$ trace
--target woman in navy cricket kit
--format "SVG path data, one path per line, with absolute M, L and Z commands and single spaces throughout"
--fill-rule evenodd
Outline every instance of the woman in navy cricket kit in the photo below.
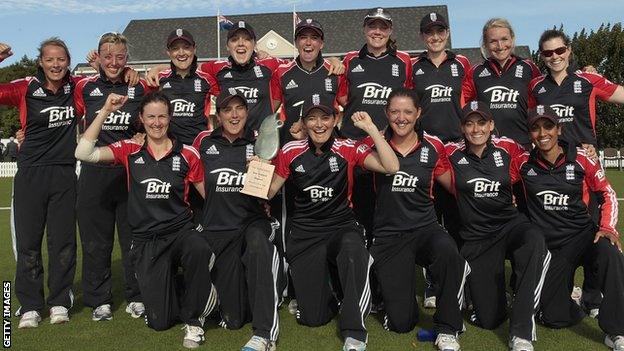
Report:
M 456 336 L 464 329 L 461 311 L 463 300 L 463 289 L 466 277 L 470 272 L 470 267 L 460 255 L 453 239 L 437 221 L 433 200 L 434 180 L 451 190 L 451 176 L 448 161 L 443 143 L 436 137 L 428 134 L 417 127 L 421 111 L 416 92 L 399 88 L 390 94 L 386 110 L 389 126 L 383 134 L 399 160 L 400 170 L 391 177 L 377 172 L 374 177 L 377 195 L 372 246 L 370 250 L 375 262 L 373 266 L 383 295 L 385 311 L 384 328 L 401 333 L 412 331 L 418 319 L 418 308 L 416 298 L 416 275 L 415 264 L 428 268 L 439 287 L 437 309 L 433 317 L 438 336 L 435 342 L 439 350 L 457 351 L 460 347 Z M 373 148 L 372 141 L 367 137 L 366 141 Z
M 350 203 L 354 167 L 359 166 L 377 172 L 389 174 L 395 173 L 399 166 L 397 158 L 367 113 L 357 111 L 351 118 L 355 126 L 370 135 L 378 151 L 373 152 L 368 145 L 348 139 L 338 139 L 333 131 L 338 121 L 333 107 L 321 105 L 312 98 L 304 102 L 303 127 L 308 139 L 288 142 L 280 151 L 275 161 L 276 168 L 269 194 L 270 198 L 280 189 L 288 178 L 292 179 L 296 190 L 291 232 L 286 249 L 286 255 L 289 262 L 298 303 L 297 320 L 300 324 L 311 326 L 323 325 L 329 322 L 339 309 L 334 292 L 340 301 L 340 323 L 341 335 L 345 339 L 344 351 L 365 351 L 368 336 L 364 321 L 370 310 L 370 296 L 369 273 L 373 261 L 366 249 L 362 231 L 355 220 Z
M 68 310 L 73 304 L 72 285 L 75 271 L 76 249 L 75 213 L 76 189 L 75 159 L 72 151 L 75 147 L 76 117 L 81 115 L 74 102 L 75 78 L 69 75 L 70 55 L 65 43 L 56 37 L 41 42 L 37 63 L 37 72 L 35 76 L 0 84 L 0 105 L 14 106 L 19 108 L 21 128 L 26 134 L 18 154 L 18 171 L 14 178 L 13 195 L 14 227 L 14 250 L 17 262 L 15 275 L 16 295 L 21 305 L 17 315 L 21 314 L 19 328 L 37 327 L 41 319 L 40 313 L 45 307 L 43 279 L 44 273 L 41 250 L 44 228 L 46 229 L 49 261 L 48 283 L 49 291 L 47 304 L 50 308 L 50 323 L 55 324 L 69 321 Z M 0 44 L 0 61 L 11 55 L 10 47 Z
M 599 327 L 606 333 L 605 344 L 616 351 L 624 350 L 624 262 L 624 258 L 616 225 L 618 217 L 618 204 L 615 193 L 598 162 L 589 158 L 583 148 L 559 139 L 562 132 L 562 126 L 556 110 L 544 105 L 539 105 L 534 109 L 529 110 L 528 123 L 530 136 L 536 147 L 530 154 L 526 153 L 515 163 L 521 175 L 527 198 L 528 210 L 531 221 L 541 228 L 552 256 L 542 291 L 539 319 L 545 325 L 552 328 L 563 328 L 578 324 L 586 314 L 571 297 L 576 268 L 586 262 L 592 262 L 599 290 L 604 295 L 598 316 Z M 600 225 L 593 222 L 588 206 L 589 192 L 599 192 L 605 200 L 600 209 Z
M 122 140 L 106 146 L 95 147 L 96 140 L 109 113 L 120 110 L 129 98 L 112 92 L 81 138 L 75 153 L 78 159 L 89 162 L 112 162 L 122 165 L 127 170 L 128 202 L 128 216 L 132 234 L 131 254 L 139 287 L 145 303 L 145 316 L 148 326 L 156 330 L 166 330 L 181 320 L 185 325 L 184 347 L 196 348 L 203 340 L 203 325 L 205 318 L 217 303 L 216 291 L 210 280 L 210 267 L 214 257 L 208 245 L 200 235 L 201 227 L 194 229 L 192 214 L 187 197 L 191 182 L 201 195 L 204 195 L 203 170 L 199 155 L 196 150 L 173 139 L 168 132 L 172 107 L 167 97 L 161 93 L 152 93 L 143 98 L 139 107 L 141 121 L 146 133 L 146 141 L 142 144 L 129 140 Z M 183 270 L 183 291 L 177 290 L 174 278 L 180 266 Z
M 462 222 L 460 234 L 465 242 L 460 251 L 472 269 L 468 281 L 474 308 L 473 322 L 486 329 L 494 329 L 505 321 L 507 304 L 505 289 L 505 259 L 509 259 L 516 278 L 513 284 L 509 337 L 509 346 L 512 351 L 533 351 L 532 343 L 536 338 L 535 311 L 539 303 L 541 289 L 550 258 L 541 232 L 513 205 L 512 184 L 520 177 L 511 167 L 511 161 L 523 152 L 522 147 L 511 139 L 492 137 L 494 124 L 492 115 L 486 103 L 473 101 L 464 106 L 462 118 L 463 142 L 447 144 L 446 148 L 452 171 L 454 189 Z

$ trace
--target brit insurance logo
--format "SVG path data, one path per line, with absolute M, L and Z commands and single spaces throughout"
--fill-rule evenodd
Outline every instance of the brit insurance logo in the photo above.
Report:
M 242 94 L 246 99 L 248 104 L 254 104 L 258 102 L 258 98 L 259 92 L 258 88 L 249 87 L 245 86 L 237 86 L 233 88 L 235 89 Z
M 358 89 L 364 89 L 363 95 L 362 104 L 373 105 L 387 105 L 387 99 L 392 91 L 392 88 L 381 85 L 377 83 L 369 82 L 367 83 L 363 83 L 357 86 Z
M 242 189 L 245 181 L 246 173 L 239 172 L 235 170 L 228 168 L 217 168 L 209 173 L 216 175 L 216 183 L 215 192 L 240 192 Z
M 454 88 L 438 84 L 434 84 L 429 86 L 425 88 L 425 91 L 429 91 L 431 96 L 430 101 L 431 103 L 450 102 L 453 89 Z
M 118 110 L 110 113 L 106 118 L 102 127 L 102 130 L 117 130 L 115 131 L 123 130 L 128 130 L 130 123 L 131 114 L 124 111 Z M 96 115 L 101 111 L 99 110 L 95 112 Z
M 155 178 L 149 178 L 139 182 L 142 184 L 146 184 L 146 194 L 145 199 L 169 199 L 170 195 L 171 183 L 162 181 L 162 180 Z
M 171 101 L 173 112 L 174 117 L 192 117 L 194 116 L 196 104 L 188 101 L 184 99 L 175 99 Z
M 314 185 L 303 189 L 304 192 L 309 192 L 310 199 L 312 203 L 320 202 L 324 202 L 328 201 L 333 198 L 334 189 L 329 187 L 323 187 L 318 185 Z
M 54 106 L 43 109 L 39 113 L 43 115 L 48 115 L 48 122 L 49 120 L 48 128 L 54 128 L 63 126 L 71 124 L 75 117 L 74 112 L 74 106 Z
M 574 107 L 561 104 L 554 104 L 549 106 L 556 112 L 558 117 L 559 117 L 559 123 L 572 122 L 574 119 Z
M 399 171 L 393 175 L 386 175 L 389 176 L 393 176 L 391 191 L 394 192 L 411 192 L 409 193 L 415 192 L 419 179 L 418 177 L 402 171 Z
M 497 181 L 493 181 L 486 178 L 474 178 L 467 181 L 467 184 L 473 185 L 473 197 L 478 198 L 483 198 L 498 197 L 500 185 L 501 183 Z
M 494 86 L 484 90 L 484 93 L 490 93 L 490 109 L 516 109 L 519 95 L 519 91 L 503 86 Z
M 557 192 L 549 190 L 545 190 L 540 192 L 536 194 L 542 202 L 545 211 L 564 211 L 568 210 L 570 196 L 565 194 L 561 194 Z

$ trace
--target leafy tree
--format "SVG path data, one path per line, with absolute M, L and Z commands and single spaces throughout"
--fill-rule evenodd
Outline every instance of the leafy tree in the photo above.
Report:
M 10 81 L 28 76 L 33 76 L 36 72 L 36 61 L 25 56 L 24 55 L 20 61 L 6 67 L 0 68 L 0 83 L 5 83 Z M 5 138 L 14 135 L 16 131 L 20 128 L 19 113 L 17 109 L 0 106 L 0 126 L 1 136 Z

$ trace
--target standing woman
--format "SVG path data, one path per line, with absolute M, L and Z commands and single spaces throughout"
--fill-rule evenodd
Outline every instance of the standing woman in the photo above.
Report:
M 368 335 L 364 322 L 370 310 L 371 291 L 369 281 L 370 268 L 373 261 L 366 248 L 361 227 L 357 223 L 351 210 L 352 176 L 355 167 L 365 167 L 369 170 L 387 174 L 395 173 L 399 168 L 398 160 L 367 113 L 358 111 L 352 115 L 354 125 L 369 134 L 377 148 L 377 152 L 370 151 L 370 146 L 334 136 L 334 129 L 338 122 L 334 107 L 316 104 L 312 96 L 305 102 L 302 125 L 308 139 L 288 142 L 277 155 L 276 168 L 268 197 L 274 196 L 289 178 L 293 181 L 295 192 L 294 206 L 290 236 L 286 244 L 286 255 L 289 263 L 298 304 L 297 319 L 298 323 L 309 326 L 319 326 L 327 323 L 340 311 L 339 327 L 343 338 L 345 351 L 365 351 Z
M 128 221 L 127 207 L 128 191 L 126 184 L 126 171 L 121 164 L 111 165 L 100 165 L 83 163 L 78 183 L 77 211 L 83 254 L 82 283 L 84 304 L 93 309 L 92 320 L 97 321 L 112 320 L 112 287 L 111 254 L 113 249 L 115 229 L 116 224 L 124 271 L 126 310 L 132 317 L 137 318 L 143 314 L 144 307 L 129 254 L 131 243 L 131 233 Z M 97 137 L 97 146 L 105 146 L 121 140 L 130 138 L 135 134 L 141 100 L 148 90 L 146 83 L 142 80 L 136 86 L 126 83 L 123 76 L 128 58 L 127 40 L 122 34 L 111 32 L 101 36 L 98 46 L 99 75 L 81 79 L 76 88 L 76 105 L 84 110 L 83 127 L 88 127 L 101 110 L 110 94 L 128 96 L 128 101 L 117 110 L 111 111 Z
M 550 328 L 563 328 L 575 325 L 585 317 L 583 310 L 570 296 L 577 267 L 586 262 L 594 262 L 599 291 L 604 295 L 598 316 L 599 327 L 606 333 L 604 344 L 615 350 L 624 350 L 624 259 L 616 226 L 618 217 L 618 204 L 615 192 L 609 183 L 599 163 L 588 157 L 584 149 L 559 139 L 562 129 L 556 111 L 547 106 L 540 105 L 529 111 L 528 123 L 531 138 L 536 147 L 530 154 L 525 153 L 517 164 L 526 193 L 529 215 L 532 221 L 541 228 L 552 257 L 541 296 L 540 321 Z M 605 201 L 600 209 L 601 215 L 599 226 L 594 223 L 587 202 L 590 192 L 600 192 Z
M 102 128 L 112 112 L 119 111 L 130 97 L 111 93 L 80 140 L 75 152 L 77 158 L 86 162 L 112 162 L 122 165 L 127 171 L 126 185 L 129 191 L 128 208 L 129 225 L 132 231 L 132 253 L 138 286 L 145 301 L 146 324 L 156 330 L 168 329 L 180 320 L 185 323 L 183 347 L 196 348 L 204 339 L 203 322 L 217 303 L 216 292 L 210 281 L 210 265 L 214 258 L 208 245 L 194 227 L 187 197 L 190 183 L 203 195 L 203 168 L 197 151 L 171 138 L 168 129 L 171 119 L 172 107 L 167 97 L 157 92 L 145 96 L 139 104 L 140 120 L 146 132 L 146 139 L 143 145 L 127 139 L 99 147 L 95 147 Z M 174 280 L 180 266 L 183 270 L 183 291 L 181 296 Z
M 75 159 L 72 151 L 76 146 L 76 116 L 82 115 L 82 111 L 74 102 L 75 83 L 69 72 L 70 56 L 66 43 L 57 38 L 50 38 L 41 43 L 37 60 L 37 75 L 0 85 L 0 105 L 19 107 L 21 128 L 26 134 L 18 154 L 18 171 L 14 178 L 13 197 L 14 225 L 14 248 L 17 260 L 15 278 L 16 295 L 21 305 L 17 314 L 21 316 L 18 328 L 36 328 L 41 320 L 41 312 L 47 304 L 50 308 L 50 323 L 55 324 L 69 321 L 68 310 L 73 304 L 72 285 L 75 271 L 76 249 L 75 213 L 76 193 Z M 44 228 L 47 234 L 49 264 L 48 281 L 49 295 L 45 302 L 43 280 L 44 272 L 41 250 Z M 12 54 L 6 47 L 0 53 L 2 59 Z
M 418 321 L 418 308 L 416 298 L 415 264 L 430 268 L 432 277 L 439 283 L 439 303 L 433 318 L 438 336 L 435 343 L 439 350 L 456 351 L 460 348 L 457 337 L 463 330 L 461 307 L 463 300 L 463 289 L 466 277 L 470 272 L 470 267 L 460 255 L 453 238 L 438 224 L 433 202 L 433 180 L 443 184 L 446 188 L 451 189 L 451 175 L 444 145 L 438 138 L 420 130 L 417 126 L 421 111 L 414 91 L 399 88 L 390 94 L 386 110 L 389 126 L 383 134 L 400 162 L 399 172 L 391 176 L 375 173 L 375 187 L 378 193 L 375 214 L 374 239 L 370 250 L 375 262 L 373 266 L 383 295 L 385 311 L 384 328 L 398 332 L 410 332 Z
M 454 188 L 462 221 L 461 236 L 465 242 L 461 249 L 461 253 L 470 265 L 471 271 L 468 281 L 475 314 L 475 323 L 485 329 L 494 329 L 506 320 L 505 259 L 509 259 L 516 278 L 513 283 L 513 300 L 511 307 L 509 348 L 513 351 L 533 351 L 532 341 L 536 340 L 535 310 L 539 304 L 541 289 L 551 256 L 546 249 L 543 236 L 513 204 L 512 185 L 520 177 L 511 169 L 511 160 L 522 154 L 523 149 L 511 139 L 492 137 L 495 125 L 487 103 L 472 101 L 463 108 L 462 129 L 465 141 L 447 144 L 446 148 L 451 166 Z
M 514 54 L 515 44 L 515 35 L 513 29 L 508 21 L 502 18 L 492 18 L 486 22 L 483 28 L 482 35 L 481 51 L 486 58 L 484 62 L 475 66 L 466 87 L 467 92 L 466 101 L 475 100 L 486 102 L 492 113 L 496 127 L 498 131 L 497 135 L 510 138 L 525 147 L 530 145 L 526 123 L 527 110 L 529 97 L 528 90 L 529 82 L 540 74 L 539 70 L 535 64 L 528 59 L 519 57 Z

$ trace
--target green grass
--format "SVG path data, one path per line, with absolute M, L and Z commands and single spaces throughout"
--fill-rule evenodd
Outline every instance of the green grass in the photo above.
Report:
M 74 287 L 76 302 L 71 315 L 71 322 L 64 325 L 50 325 L 46 315 L 39 328 L 27 330 L 17 330 L 18 318 L 12 317 L 12 348 L 19 350 L 182 350 L 181 343 L 183 333 L 178 326 L 162 332 L 156 332 L 146 327 L 142 319 L 133 319 L 123 311 L 125 306 L 122 295 L 123 288 L 120 255 L 116 246 L 113 259 L 114 299 L 114 319 L 109 322 L 94 322 L 90 321 L 91 309 L 83 307 L 80 283 L 80 248 L 78 252 L 77 272 Z M 278 346 L 279 350 L 340 350 L 342 346 L 336 320 L 323 327 L 313 328 L 299 326 L 284 307 L 280 312 L 281 332 Z M 537 350 L 607 350 L 602 343 L 603 335 L 595 320 L 586 317 L 578 326 L 563 330 L 552 330 L 538 326 L 538 340 L 535 344 Z M 436 350 L 431 343 L 422 343 L 415 341 L 415 333 L 399 334 L 385 331 L 374 314 L 366 320 L 369 331 L 369 350 Z M 462 350 L 506 350 L 508 323 L 493 331 L 482 330 L 466 322 L 467 331 L 460 338 Z M 206 342 L 200 350 L 239 350 L 251 335 L 250 324 L 237 331 L 228 331 L 217 326 L 213 320 L 206 324 Z M 0 277 L 4 280 L 13 280 L 15 264 L 12 250 L 9 226 L 9 211 L 0 209 Z M 0 178 L 0 207 L 10 206 L 11 179 Z M 624 194 L 624 173 L 609 170 L 607 174 L 618 193 Z M 432 311 L 421 309 L 421 321 L 416 328 L 432 328 Z M 17 309 L 19 303 L 13 294 L 11 302 L 13 310 Z M 577 285 L 581 283 L 582 272 L 580 268 L 577 272 Z

